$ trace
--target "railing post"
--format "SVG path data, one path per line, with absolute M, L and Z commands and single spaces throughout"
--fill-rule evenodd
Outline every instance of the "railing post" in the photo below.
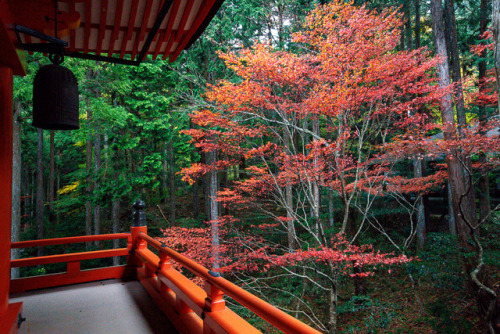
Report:
M 205 301 L 205 312 L 212 312 L 219 311 L 225 309 L 225 302 L 223 298 L 224 292 L 210 283 L 209 281 L 205 281 L 205 285 L 204 288 L 207 294 Z
M 204 312 L 207 313 L 213 312 L 220 311 L 225 309 L 225 302 L 223 298 L 224 294 L 223 291 L 216 287 L 206 280 L 205 282 L 204 289 L 206 291 L 207 295 L 205 302 Z M 215 334 L 215 331 L 211 328 L 206 316 L 205 314 L 203 317 L 203 334 Z
M 164 252 L 160 250 L 160 259 L 158 272 L 159 271 L 167 270 L 172 268 L 171 260 L 169 256 Z M 163 281 L 159 280 L 160 282 L 160 292 L 163 293 L 168 293 L 173 290 L 171 290 Z M 166 245 L 162 243 L 162 247 L 166 247 Z
M 131 231 L 131 238 L 129 241 L 128 250 L 129 248 L 129 257 L 128 264 L 132 266 L 138 267 L 142 267 L 142 263 L 135 255 L 135 250 L 147 247 L 146 242 L 143 240 L 138 238 L 138 235 L 141 233 L 147 234 L 146 217 L 145 213 L 143 210 L 145 207 L 145 202 L 139 199 L 134 202 L 133 207 L 135 209 L 133 213 Z

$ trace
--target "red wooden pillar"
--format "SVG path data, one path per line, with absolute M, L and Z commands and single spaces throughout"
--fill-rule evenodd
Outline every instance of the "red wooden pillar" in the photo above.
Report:
M 10 255 L 11 233 L 12 191 L 12 147 L 13 97 L 13 73 L 11 67 L 0 66 L 0 314 L 7 310 L 9 294 L 10 280 Z
M 17 327 L 18 315 L 21 311 L 22 303 L 9 304 L 10 272 L 11 221 L 12 203 L 12 132 L 13 112 L 12 105 L 13 73 L 10 67 L 0 65 L 0 333 L 17 333 Z

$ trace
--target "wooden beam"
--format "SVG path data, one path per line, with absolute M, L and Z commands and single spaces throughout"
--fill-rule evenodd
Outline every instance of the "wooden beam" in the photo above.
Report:
M 214 5 L 216 0 L 209 0 L 208 4 L 202 4 L 196 17 L 192 24 L 192 25 L 187 35 L 184 36 L 184 37 L 178 46 L 176 51 L 172 54 L 171 61 L 174 61 L 184 49 L 191 39 L 195 33 L 196 33 Z
M 108 54 L 109 57 L 113 56 L 115 43 L 119 35 L 119 33 L 121 26 L 121 21 L 123 13 L 123 4 L 124 0 L 118 0 L 117 3 L 115 13 L 115 19 L 114 26 L 110 40 Z
M 85 31 L 83 35 L 84 36 L 83 43 L 83 50 L 85 53 L 89 52 L 90 29 L 90 26 L 92 22 L 92 0 L 85 0 Z
M 133 59 L 134 59 L 138 51 L 139 53 L 139 43 L 143 40 L 147 26 L 148 26 L 149 18 L 151 14 L 152 4 L 153 0 L 147 0 L 145 9 L 143 13 L 142 24 L 140 30 L 138 34 L 136 34 L 136 38 L 134 44 L 131 57 Z
M 70 40 L 69 47 L 70 51 L 75 51 L 76 43 L 76 33 L 75 29 L 69 29 L 70 35 Z M 70 1 L 68 4 L 70 13 L 71 12 L 76 12 L 75 3 L 74 1 Z
M 161 38 L 162 39 L 159 39 L 154 52 L 153 55 L 153 59 L 156 59 L 161 50 L 161 47 L 164 42 L 170 37 L 172 31 L 173 25 L 176 19 L 177 15 L 180 5 L 180 1 L 174 1 L 174 4 L 172 8 L 167 22 L 167 26 Z
M 97 55 L 100 55 L 102 51 L 102 44 L 105 37 L 106 31 L 106 24 L 108 8 L 109 4 L 108 0 L 102 0 L 101 2 L 100 17 L 100 22 L 98 32 L 97 44 L 96 51 Z
M 127 32 L 122 41 L 121 51 L 120 54 L 120 58 L 123 58 L 126 52 L 126 49 L 128 41 L 132 38 L 133 29 L 135 25 L 135 20 L 137 12 L 138 6 L 138 0 L 133 0 L 132 2 L 131 11 L 129 16 L 128 27 Z
M 97 241 L 113 240 L 122 239 L 127 239 L 131 237 L 131 233 L 118 233 L 114 234 L 106 234 L 83 236 L 57 238 L 38 240 L 21 241 L 12 243 L 11 248 L 15 249 L 18 248 L 26 248 L 44 246 L 66 244 L 79 243 Z
M 188 3 L 187 3 L 181 18 L 181 20 L 177 29 L 177 32 L 171 36 L 166 48 L 163 56 L 163 60 L 164 60 L 171 54 L 170 52 L 171 46 L 172 48 L 173 43 L 178 41 L 180 37 L 179 36 L 183 31 L 186 23 L 191 11 L 191 9 L 194 3 L 194 0 L 188 0 Z
M 12 260 L 10 266 L 11 268 L 20 267 L 41 265 L 48 264 L 70 262 L 80 261 L 101 258 L 120 256 L 126 256 L 129 254 L 127 248 L 117 248 L 119 249 L 114 249 L 93 251 L 77 253 L 52 255 Z
M 68 273 L 64 273 L 30 277 L 12 280 L 10 291 L 12 293 L 18 293 L 27 291 L 73 284 L 96 281 L 107 279 L 114 279 L 125 278 L 123 279 L 134 278 L 133 273 L 128 266 L 117 266 L 113 267 L 101 268 L 81 271 L 72 274 Z

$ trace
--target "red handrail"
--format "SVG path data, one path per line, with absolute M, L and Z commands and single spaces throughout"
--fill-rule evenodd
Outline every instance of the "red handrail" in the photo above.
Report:
M 120 248 L 118 249 L 113 249 L 92 251 L 67 254 L 61 254 L 28 258 L 26 258 L 11 260 L 11 267 L 21 267 L 42 265 L 49 264 L 71 262 L 80 262 L 80 261 L 93 259 L 120 256 L 125 256 L 129 254 L 128 248 Z
M 295 318 L 271 305 L 241 288 L 221 277 L 215 277 L 209 274 L 209 270 L 201 265 L 169 248 L 162 246 L 160 242 L 141 232 L 138 237 L 144 240 L 151 246 L 164 253 L 189 271 L 213 285 L 241 304 L 249 309 L 260 317 L 284 332 L 289 333 L 321 333 Z
M 23 241 L 15 242 L 11 243 L 11 248 L 24 248 L 44 246 L 57 245 L 64 244 L 79 243 L 97 241 L 113 240 L 120 239 L 126 239 L 132 235 L 129 233 L 117 233 L 113 234 L 107 234 L 95 235 L 83 236 L 71 237 L 57 238 L 38 240 Z

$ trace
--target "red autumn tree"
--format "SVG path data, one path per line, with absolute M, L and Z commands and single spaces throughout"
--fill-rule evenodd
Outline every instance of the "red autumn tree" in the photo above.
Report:
M 301 266 L 304 273 L 299 276 L 330 294 L 328 324 L 321 323 L 315 315 L 310 315 L 322 329 L 334 330 L 336 326 L 337 277 L 348 268 L 354 274 L 359 271 L 356 265 L 340 270 L 335 260 L 345 256 L 347 262 L 355 260 L 349 256 L 348 248 L 336 249 L 333 221 L 326 222 L 321 219 L 321 191 L 339 197 L 341 218 L 336 229 L 353 244 L 364 226 L 371 224 L 378 229 L 382 226 L 370 212 L 375 199 L 411 191 L 425 191 L 437 181 L 436 177 L 419 180 L 410 190 L 393 169 L 395 161 L 383 155 L 385 145 L 398 135 L 412 132 L 416 138 L 424 138 L 427 131 L 434 128 L 431 110 L 437 105 L 443 92 L 436 88 L 432 69 L 439 60 L 430 57 L 427 50 L 397 51 L 402 21 L 397 11 L 387 9 L 381 12 L 371 11 L 365 7 L 356 7 L 339 0 L 312 10 L 305 23 L 303 31 L 293 38 L 300 52 L 277 51 L 263 44 L 235 53 L 220 55 L 240 79 L 234 82 L 224 81 L 209 88 L 205 98 L 215 107 L 193 113 L 191 120 L 199 127 L 185 132 L 193 137 L 193 143 L 203 152 L 218 152 L 219 158 L 216 164 L 195 164 L 183 170 L 184 179 L 190 182 L 211 170 L 237 169 L 243 159 L 247 166 L 244 177 L 233 181 L 232 187 L 220 190 L 218 200 L 235 212 L 261 212 L 274 219 L 287 232 L 287 245 L 266 260 L 299 264 L 320 256 L 321 261 Z M 373 263 L 384 263 L 383 257 L 372 256 Z M 414 235 L 413 229 L 405 243 L 410 242 Z M 404 262 L 404 258 L 394 258 L 396 263 Z M 293 275 L 300 271 L 288 270 L 288 274 Z

